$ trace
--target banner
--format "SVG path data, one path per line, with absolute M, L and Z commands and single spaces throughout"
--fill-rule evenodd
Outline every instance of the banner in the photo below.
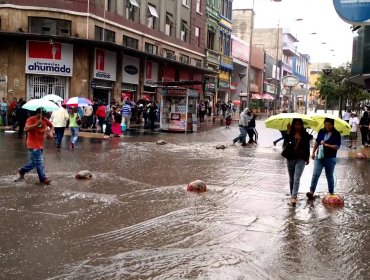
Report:
M 123 55 L 122 64 L 122 81 L 123 83 L 134 84 L 139 84 L 139 78 L 140 60 L 139 58 Z
M 94 63 L 94 78 L 103 80 L 116 81 L 117 56 L 115 52 L 111 52 L 106 50 L 96 48 L 95 50 Z
M 154 62 L 148 61 L 147 60 L 145 67 L 145 84 L 148 85 L 153 85 L 153 84 L 158 82 L 158 64 Z

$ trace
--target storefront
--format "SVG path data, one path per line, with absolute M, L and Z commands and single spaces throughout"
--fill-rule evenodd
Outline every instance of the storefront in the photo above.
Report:
M 146 61 L 145 64 L 145 79 L 143 89 L 143 93 L 142 97 L 144 100 L 151 101 L 156 101 L 156 88 L 155 84 L 158 83 L 158 63 L 157 63 L 150 61 Z
M 198 93 L 196 90 L 188 89 L 180 87 L 163 87 L 161 89 L 162 95 L 161 95 L 160 118 L 160 128 L 163 130 L 168 131 L 197 132 L 197 121 Z
M 57 95 L 64 99 L 69 98 L 69 88 L 70 78 L 73 73 L 73 45 L 64 43 L 44 41 L 26 41 L 26 59 L 25 72 L 27 75 L 27 99 L 41 98 L 46 95 L 51 94 Z
M 140 64 L 140 59 L 135 57 L 129 56 L 124 55 L 122 59 L 122 72 L 121 95 L 121 102 L 128 99 L 133 101 L 137 101 L 138 99 L 138 93 L 137 91 L 139 82 Z
M 113 52 L 101 49 L 95 48 L 94 53 L 94 64 L 93 79 L 91 83 L 91 87 L 93 88 L 93 96 L 94 100 L 98 100 L 99 102 L 103 102 L 108 104 L 111 102 L 114 83 L 116 80 L 117 56 L 115 52 Z
M 219 75 L 219 81 L 218 96 L 218 100 L 227 102 L 229 100 L 230 96 L 229 97 L 230 91 L 230 73 L 226 71 L 221 71 L 221 73 Z

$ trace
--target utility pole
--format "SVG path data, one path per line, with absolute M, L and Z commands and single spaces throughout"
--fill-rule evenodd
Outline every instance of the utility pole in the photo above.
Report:
M 323 68 L 322 70 L 326 78 L 325 85 L 325 113 L 327 113 L 327 105 L 328 89 L 328 78 L 332 72 L 333 70 L 333 69 L 329 67 L 327 68 Z

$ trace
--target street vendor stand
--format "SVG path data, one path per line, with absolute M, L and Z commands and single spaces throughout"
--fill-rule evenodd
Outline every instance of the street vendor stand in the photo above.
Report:
M 160 112 L 160 128 L 165 131 L 193 132 L 197 132 L 197 119 L 198 97 L 198 93 L 195 89 L 190 89 L 177 86 L 165 86 L 160 88 L 161 99 Z

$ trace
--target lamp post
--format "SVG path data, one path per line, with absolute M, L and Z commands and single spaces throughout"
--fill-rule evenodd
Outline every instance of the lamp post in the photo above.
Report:
M 340 76 L 339 74 L 335 80 L 335 83 L 339 84 L 338 85 L 338 90 L 340 94 L 339 97 L 339 118 L 342 118 L 342 93 L 340 91 L 340 85 L 343 80 L 345 77 L 345 75 L 340 74 Z
M 326 78 L 325 85 L 325 114 L 327 111 L 327 104 L 328 88 L 328 78 L 330 74 L 331 74 L 333 69 L 329 67 L 328 68 L 324 68 L 322 69 L 323 73 L 324 74 Z

